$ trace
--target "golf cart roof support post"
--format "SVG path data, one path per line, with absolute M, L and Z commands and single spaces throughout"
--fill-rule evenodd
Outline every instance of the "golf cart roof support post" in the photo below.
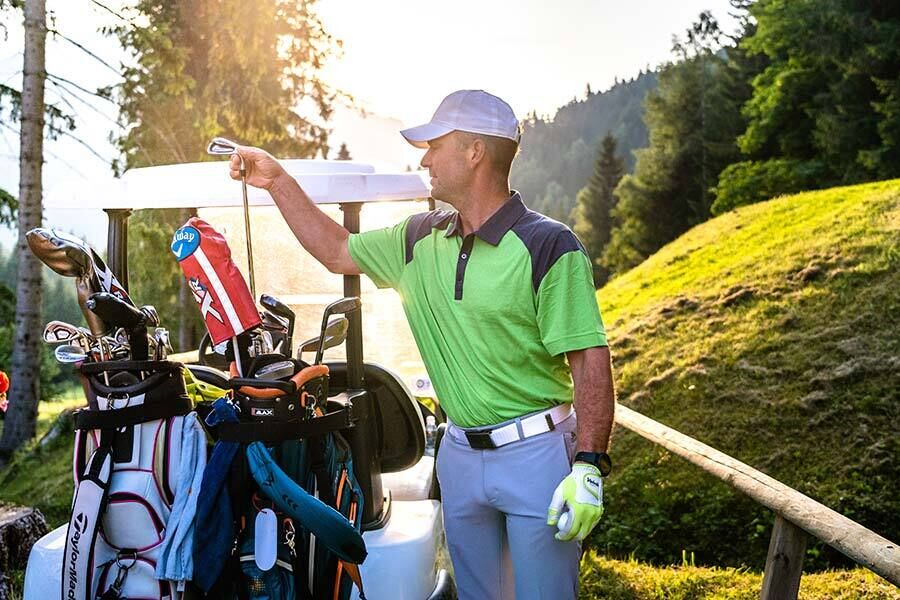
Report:
M 349 430 L 349 440 L 354 457 L 354 468 L 364 499 L 362 521 L 364 529 L 377 529 L 384 525 L 385 520 L 385 502 L 381 476 L 380 456 L 376 453 L 375 416 L 374 396 L 367 392 L 354 399 L 353 412 L 357 420 L 354 427 Z M 347 314 L 349 325 L 346 343 L 347 367 L 347 388 L 353 390 L 364 390 L 363 363 L 362 310 L 353 310 Z M 358 233 L 360 229 L 360 213 L 363 203 L 341 203 L 340 207 L 343 213 L 343 225 L 350 233 Z M 361 297 L 360 275 L 344 275 L 344 297 Z
M 107 258 L 106 262 L 111 271 L 115 273 L 126 292 L 129 291 L 127 251 L 128 241 L 128 220 L 132 212 L 132 209 L 104 209 L 108 217 Z
M 348 387 L 352 389 L 362 389 L 364 384 L 363 379 L 363 363 L 362 310 L 355 310 L 348 314 L 349 324 L 346 347 L 348 376 Z M 351 233 L 358 233 L 360 229 L 360 214 L 363 203 L 341 203 L 340 208 L 343 213 L 343 225 Z M 344 275 L 344 297 L 361 297 L 360 275 Z

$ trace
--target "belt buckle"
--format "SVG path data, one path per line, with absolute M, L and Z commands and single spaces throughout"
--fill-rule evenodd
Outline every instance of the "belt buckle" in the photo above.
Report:
M 496 449 L 497 447 L 491 437 L 491 431 L 464 431 L 465 434 L 471 448 L 484 450 L 485 449 Z

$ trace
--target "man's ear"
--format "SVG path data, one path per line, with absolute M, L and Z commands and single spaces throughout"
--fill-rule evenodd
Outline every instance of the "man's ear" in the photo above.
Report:
M 468 153 L 469 160 L 471 165 L 475 166 L 486 158 L 486 145 L 483 140 L 479 138 L 475 138 L 469 148 Z

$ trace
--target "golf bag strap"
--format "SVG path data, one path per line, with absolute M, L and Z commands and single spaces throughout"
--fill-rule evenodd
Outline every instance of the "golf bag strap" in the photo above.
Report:
M 230 442 L 250 443 L 256 441 L 274 443 L 292 440 L 299 440 L 310 436 L 321 435 L 348 428 L 352 426 L 351 411 L 350 407 L 343 407 L 324 416 L 304 421 L 275 422 L 231 423 L 220 423 L 217 427 L 219 440 Z
M 67 530 L 61 581 L 62 598 L 77 600 L 91 600 L 92 574 L 91 564 L 96 540 L 99 530 L 99 521 L 106 507 L 112 470 L 113 455 L 111 443 L 112 431 L 104 431 L 101 435 L 101 444 L 92 454 L 87 463 L 81 480 L 77 486 L 70 519 Z
M 143 403 L 139 405 L 109 410 L 97 410 L 83 409 L 76 412 L 74 418 L 75 428 L 79 430 L 116 429 L 141 423 L 178 416 L 184 416 L 192 410 L 192 404 L 190 398 L 186 396 L 171 398 L 166 402 Z
M 151 361 L 115 360 L 113 361 L 89 362 L 82 363 L 79 369 L 82 373 L 86 375 L 100 374 L 104 372 L 110 373 L 123 371 L 168 372 L 176 373 L 181 371 L 185 367 L 182 363 L 170 361 Z
M 148 396 L 151 400 L 162 401 L 169 397 L 187 395 L 186 389 L 181 369 L 173 370 L 169 369 L 153 372 L 144 379 L 135 382 L 130 385 L 116 386 L 106 385 L 98 375 L 102 373 L 109 375 L 118 370 L 112 369 L 105 369 L 96 373 L 88 372 L 83 366 L 82 374 L 87 375 L 91 386 L 98 395 L 104 396 L 125 395 L 132 396 L 143 395 Z

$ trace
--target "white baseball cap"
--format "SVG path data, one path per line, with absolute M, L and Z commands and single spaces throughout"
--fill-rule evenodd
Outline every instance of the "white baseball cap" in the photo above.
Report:
M 428 148 L 427 142 L 455 131 L 460 131 L 506 138 L 518 143 L 520 137 L 519 122 L 510 106 L 500 98 L 481 90 L 459 90 L 448 95 L 440 104 L 429 123 L 406 129 L 400 132 L 409 143 L 419 148 Z

